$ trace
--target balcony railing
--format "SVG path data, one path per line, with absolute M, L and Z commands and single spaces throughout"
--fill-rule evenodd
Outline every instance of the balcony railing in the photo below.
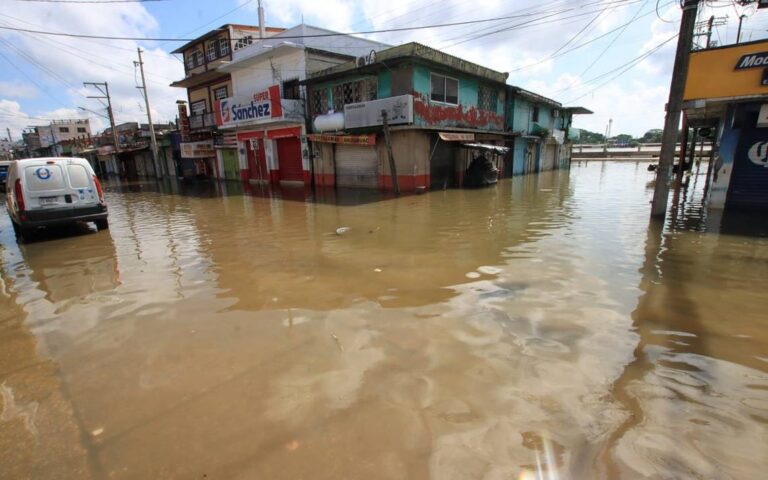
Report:
M 215 117 L 213 113 L 204 113 L 206 114 L 192 115 L 189 118 L 190 129 L 192 130 L 216 128 Z

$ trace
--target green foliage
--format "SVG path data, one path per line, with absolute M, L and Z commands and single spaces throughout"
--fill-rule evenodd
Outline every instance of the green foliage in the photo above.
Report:
M 663 130 L 661 129 L 651 129 L 644 134 L 639 140 L 640 143 L 661 143 Z
M 602 134 L 582 129 L 580 133 L 579 143 L 586 144 L 600 144 L 605 142 L 605 138 Z

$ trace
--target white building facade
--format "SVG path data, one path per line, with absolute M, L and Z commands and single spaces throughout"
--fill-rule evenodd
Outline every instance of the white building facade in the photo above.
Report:
M 301 83 L 310 73 L 388 48 L 385 44 L 303 24 L 284 31 L 271 37 L 235 51 L 232 62 L 218 68 L 231 74 L 233 96 L 217 101 L 216 122 L 221 131 L 232 131 L 236 137 L 241 179 L 256 182 L 282 183 L 287 182 L 307 185 L 311 182 L 309 148 L 306 137 L 308 112 L 306 89 Z

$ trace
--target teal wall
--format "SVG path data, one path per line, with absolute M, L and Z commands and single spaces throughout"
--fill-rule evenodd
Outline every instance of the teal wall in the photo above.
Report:
M 513 175 L 521 175 L 524 173 L 525 159 L 525 149 L 527 142 L 523 139 L 518 137 L 514 139 L 513 160 Z
M 377 94 L 379 99 L 391 97 L 392 74 L 390 70 L 385 70 L 378 73 L 378 90 Z

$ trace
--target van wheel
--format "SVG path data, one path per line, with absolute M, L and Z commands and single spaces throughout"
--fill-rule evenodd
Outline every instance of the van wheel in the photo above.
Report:
M 95 224 L 98 230 L 105 230 L 109 228 L 109 226 L 108 219 L 102 219 L 98 220 L 95 220 Z
M 11 221 L 11 223 L 14 233 L 17 238 L 20 238 L 21 236 L 21 232 L 19 227 L 15 222 Z

